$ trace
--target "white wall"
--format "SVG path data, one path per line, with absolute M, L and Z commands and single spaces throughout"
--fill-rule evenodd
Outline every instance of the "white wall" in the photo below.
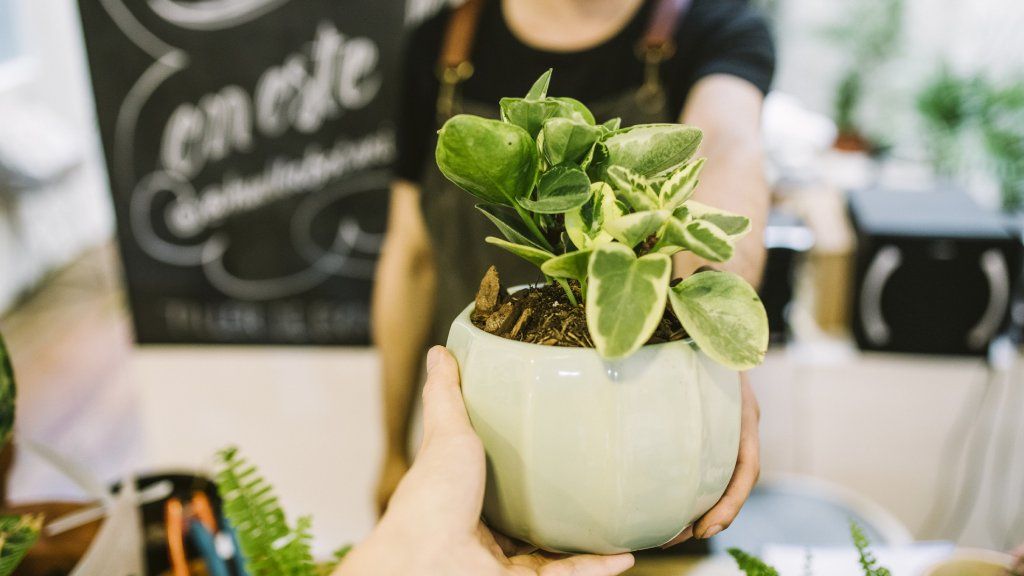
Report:
M 24 57 L 16 70 L 0 67 L 0 103 L 17 105 L 27 103 L 43 107 L 54 113 L 69 130 L 70 137 L 78 141 L 83 154 L 81 166 L 62 181 L 46 188 L 2 199 L 0 205 L 0 312 L 50 270 L 68 262 L 84 249 L 103 242 L 111 236 L 113 228 L 112 211 L 99 139 L 76 5 L 72 0 L 13 0 Z
M 900 48 L 889 63 L 865 85 L 864 122 L 868 129 L 878 131 L 898 139 L 900 143 L 909 144 L 915 140 L 917 129 L 913 98 L 921 85 L 945 58 L 961 73 L 987 73 L 998 79 L 1007 79 L 1014 75 L 1024 79 L 1024 44 L 1019 33 L 1024 27 L 1024 1 L 1015 0 L 905 0 L 904 33 Z M 775 88 L 798 96 L 811 109 L 831 115 L 835 84 L 845 71 L 846 58 L 842 49 L 834 45 L 824 32 L 828 27 L 842 22 L 853 2 L 849 0 L 778 0 L 779 9 L 776 33 L 779 55 L 779 66 Z M 878 0 L 858 0 L 865 3 Z

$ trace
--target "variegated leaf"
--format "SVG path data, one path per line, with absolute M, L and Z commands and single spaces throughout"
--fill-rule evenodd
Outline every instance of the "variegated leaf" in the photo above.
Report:
M 501 248 L 515 255 L 520 257 L 540 268 L 547 260 L 555 256 L 551 253 L 542 249 L 530 246 L 509 242 L 496 237 L 488 237 L 484 240 L 488 243 Z
M 688 334 L 709 357 L 727 367 L 737 370 L 749 370 L 762 362 L 766 353 L 769 335 L 768 319 L 763 305 L 756 292 L 745 280 L 734 274 L 716 271 L 707 271 L 695 274 L 670 289 L 669 298 L 673 310 Z
M 702 131 L 696 127 L 677 124 L 647 124 L 628 127 L 612 133 L 603 140 L 608 152 L 607 166 L 620 166 L 628 168 L 644 176 L 653 176 L 670 171 L 688 161 L 699 147 L 702 137 Z
M 655 246 L 656 251 L 663 253 L 670 253 L 668 247 L 677 246 L 691 251 L 701 257 L 713 262 L 723 262 L 729 260 L 733 253 L 733 239 L 723 231 L 713 224 L 700 220 L 691 220 L 685 223 L 674 217 L 667 222 L 660 242 Z
M 582 280 L 586 278 L 591 250 L 580 250 L 559 255 L 546 261 L 541 267 L 541 271 L 546 275 L 556 278 L 567 278 L 571 279 Z
M 612 166 L 607 171 L 607 178 L 615 190 L 617 195 L 622 198 L 636 211 L 649 210 L 656 210 L 660 207 L 658 197 L 650 183 L 646 178 L 627 168 L 619 166 Z
M 626 357 L 642 346 L 652 335 L 663 315 L 666 303 L 671 262 L 667 255 L 651 254 L 638 258 L 631 249 L 619 243 L 607 243 L 597 247 L 591 256 L 588 271 L 589 285 L 586 297 L 586 315 L 590 334 L 600 355 L 606 359 Z
M 702 158 L 694 162 L 689 163 L 674 172 L 661 186 L 659 194 L 661 205 L 671 211 L 682 205 L 692 196 L 699 182 L 699 176 L 706 160 Z
M 670 216 L 669 212 L 662 210 L 651 210 L 628 214 L 620 217 L 606 220 L 603 228 L 614 238 L 623 244 L 631 248 L 642 242 L 650 236 L 658 231 Z
M 689 210 L 689 214 L 695 219 L 702 220 L 713 224 L 730 236 L 734 238 L 740 237 L 749 232 L 751 225 L 749 218 L 722 210 L 694 201 L 689 201 L 686 206 Z
M 612 240 L 611 236 L 602 230 L 605 220 L 620 217 L 623 212 L 618 205 L 611 189 L 606 183 L 598 182 L 591 185 L 592 200 L 577 209 L 566 212 L 564 220 L 566 231 L 575 246 L 581 249 L 589 248 L 598 243 Z

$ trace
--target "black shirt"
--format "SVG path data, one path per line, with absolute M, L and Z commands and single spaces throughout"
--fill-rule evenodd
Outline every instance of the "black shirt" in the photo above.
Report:
M 577 52 L 550 52 L 527 46 L 514 35 L 505 22 L 500 0 L 487 0 L 481 14 L 471 57 L 476 73 L 460 87 L 463 99 L 496 105 L 501 96 L 523 96 L 539 75 L 549 68 L 554 69 L 549 93 L 553 95 L 574 97 L 589 105 L 636 89 L 643 81 L 643 66 L 634 49 L 644 34 L 655 0 L 647 0 L 630 22 L 611 39 L 590 49 Z M 661 66 L 661 73 L 673 117 L 678 118 L 690 90 L 699 79 L 712 74 L 725 73 L 747 80 L 766 94 L 770 86 L 775 66 L 774 48 L 768 27 L 762 15 L 745 0 L 694 0 L 692 7 L 676 30 L 676 54 Z M 402 90 L 399 99 L 397 136 L 398 144 L 397 176 L 415 182 L 421 179 L 426 162 L 432 161 L 436 121 L 436 106 L 439 84 L 436 74 L 440 49 L 451 10 L 447 8 L 423 23 L 411 33 L 404 50 Z

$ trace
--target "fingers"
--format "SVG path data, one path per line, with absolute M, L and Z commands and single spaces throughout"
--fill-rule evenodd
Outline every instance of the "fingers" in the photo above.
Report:
M 693 537 L 693 524 L 685 528 L 679 535 L 674 538 L 669 542 L 661 546 L 662 550 L 682 543 L 689 540 Z
M 745 377 L 742 384 L 742 411 L 740 444 L 736 467 L 732 478 L 719 502 L 700 519 L 693 527 L 693 535 L 701 539 L 710 538 L 727 528 L 734 520 L 749 496 L 758 479 L 760 473 L 758 424 L 759 414 L 756 398 Z
M 526 556 L 520 556 L 510 559 L 513 565 L 528 568 L 541 576 L 614 576 L 620 574 L 633 567 L 635 561 L 632 554 L 623 554 L 611 556 L 582 555 L 553 559 L 541 554 L 534 554 Z
M 458 366 L 453 356 L 443 346 L 434 346 L 427 354 L 427 379 L 423 390 L 424 432 L 425 439 L 438 435 L 450 436 L 468 433 L 473 434 L 467 414 L 460 387 Z

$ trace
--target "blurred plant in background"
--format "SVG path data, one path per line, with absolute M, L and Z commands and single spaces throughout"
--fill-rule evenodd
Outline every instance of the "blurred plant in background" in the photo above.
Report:
M 881 142 L 866 135 L 861 127 L 857 116 L 864 90 L 877 68 L 890 59 L 899 47 L 903 25 L 904 0 L 862 0 L 850 4 L 841 24 L 827 30 L 827 35 L 842 48 L 848 59 L 847 68 L 836 88 L 834 100 L 834 118 L 839 130 L 838 149 L 865 150 L 876 148 Z
M 984 92 L 984 98 L 979 119 L 982 137 L 1000 185 L 1003 208 L 1008 211 L 1019 211 L 1024 205 L 1024 80 L 1020 80 L 1005 86 L 989 86 Z
M 979 104 L 979 95 L 983 85 L 982 81 L 976 78 L 961 77 L 952 71 L 948 64 L 944 63 L 939 69 L 926 83 L 916 97 L 916 107 L 925 125 L 924 143 L 929 153 L 937 174 L 947 179 L 953 178 L 962 168 L 962 149 L 959 140 L 977 112 Z

